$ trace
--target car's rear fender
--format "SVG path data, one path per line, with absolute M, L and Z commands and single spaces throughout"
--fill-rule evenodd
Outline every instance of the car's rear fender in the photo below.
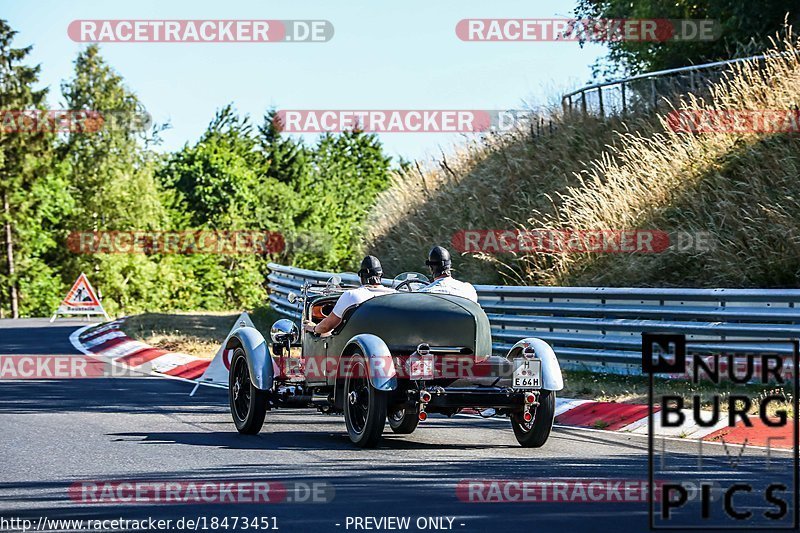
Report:
M 252 384 L 258 389 L 263 390 L 272 389 L 275 375 L 274 363 L 269 351 L 267 343 L 263 336 L 257 329 L 250 327 L 240 327 L 231 334 L 225 346 L 225 350 L 233 350 L 240 345 L 245 352 Z
M 397 380 L 396 371 L 391 353 L 385 342 L 378 336 L 366 333 L 357 335 L 349 340 L 342 354 L 342 360 L 350 357 L 358 349 L 369 360 L 369 378 L 372 385 L 376 390 L 389 391 L 397 389 Z M 346 366 L 340 364 L 341 368 Z
M 516 343 L 509 351 L 506 357 L 509 359 L 522 356 L 522 351 L 529 346 L 534 350 L 534 357 L 540 360 L 542 365 L 542 385 L 543 389 L 557 391 L 563 389 L 563 378 L 559 363 L 553 349 L 548 343 L 541 339 L 535 338 L 524 338 Z

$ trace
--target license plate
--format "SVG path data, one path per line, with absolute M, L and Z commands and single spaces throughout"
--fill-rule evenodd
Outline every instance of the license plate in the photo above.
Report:
M 409 378 L 413 380 L 428 380 L 433 379 L 434 369 L 434 362 L 432 354 L 420 357 L 419 356 L 410 358 L 409 363 L 410 369 L 409 374 Z
M 541 361 L 537 359 L 530 359 L 518 358 L 514 360 L 514 369 L 512 387 L 515 389 L 537 389 L 541 388 Z

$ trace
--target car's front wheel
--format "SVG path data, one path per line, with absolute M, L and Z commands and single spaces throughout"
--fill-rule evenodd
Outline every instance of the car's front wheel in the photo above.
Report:
M 539 396 L 539 404 L 532 413 L 534 418 L 529 422 L 524 422 L 523 413 L 515 413 L 511 415 L 511 422 L 514 433 L 520 445 L 524 447 L 540 447 L 544 445 L 548 438 L 554 422 L 556 401 L 556 391 L 542 390 Z
M 345 422 L 350 439 L 357 446 L 365 448 L 375 446 L 381 437 L 386 421 L 388 392 L 375 389 L 370 383 L 368 371 L 369 368 L 367 358 L 357 350 L 351 357 L 344 385 L 344 406 Z
M 419 418 L 418 414 L 408 409 L 399 409 L 394 412 L 389 414 L 388 419 L 389 424 L 393 432 L 397 434 L 410 434 L 414 432 L 419 423 Z
M 257 389 L 252 383 L 246 356 L 243 348 L 239 347 L 234 350 L 232 358 L 229 376 L 229 399 L 232 418 L 239 433 L 253 435 L 258 433 L 263 425 L 267 409 L 268 399 L 268 392 Z

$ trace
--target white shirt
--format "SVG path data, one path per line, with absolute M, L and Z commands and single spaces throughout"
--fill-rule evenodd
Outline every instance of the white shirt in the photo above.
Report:
M 341 294 L 332 311 L 337 317 L 342 318 L 347 310 L 352 307 L 359 305 L 373 297 L 396 292 L 395 289 L 382 286 L 361 286 L 359 288 L 348 290 Z
M 471 300 L 477 303 L 478 299 L 477 293 L 472 284 L 457 280 L 449 276 L 445 276 L 437 279 L 425 287 L 419 290 L 418 292 L 445 294 L 460 296 Z

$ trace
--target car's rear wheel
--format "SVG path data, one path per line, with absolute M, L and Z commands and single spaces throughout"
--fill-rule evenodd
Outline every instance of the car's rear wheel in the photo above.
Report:
M 268 392 L 257 389 L 252 383 L 246 356 L 243 348 L 239 347 L 234 350 L 232 358 L 229 376 L 229 397 L 231 414 L 236 427 L 239 433 L 253 435 L 258 433 L 263 425 L 267 409 L 268 399 Z
M 389 414 L 388 419 L 389 424 L 393 432 L 397 434 L 410 434 L 414 432 L 419 423 L 419 419 L 418 414 L 408 409 L 399 409 Z
M 375 389 L 369 381 L 368 366 L 368 360 L 360 351 L 356 351 L 351 358 L 344 385 L 344 406 L 345 422 L 350 439 L 357 446 L 365 448 L 375 446 L 381 437 L 386 421 L 388 392 Z
M 526 447 L 540 447 L 544 445 L 548 438 L 552 428 L 555 416 L 556 392 L 554 391 L 543 390 L 539 396 L 539 405 L 532 411 L 533 417 L 532 422 L 525 422 L 522 413 L 515 413 L 511 415 L 511 423 L 516 438 L 521 446 Z

